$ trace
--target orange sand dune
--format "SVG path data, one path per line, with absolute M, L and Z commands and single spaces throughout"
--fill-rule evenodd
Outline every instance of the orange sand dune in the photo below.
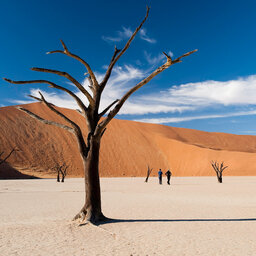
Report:
M 160 125 L 150 124 L 121 120 L 113 120 L 104 135 L 101 148 L 100 169 L 101 176 L 145 176 L 148 165 L 154 169 L 153 176 L 159 168 L 165 169 L 170 168 L 175 176 L 201 176 L 216 175 L 209 164 L 211 160 L 224 161 L 229 167 L 223 175 L 256 175 L 256 136 L 235 135 L 220 133 L 213 133 L 181 128 L 176 128 Z M 57 162 L 69 164 L 69 177 L 79 177 L 83 175 L 82 163 L 78 152 L 76 140 L 72 134 L 60 128 L 43 124 L 37 121 L 14 107 L 0 107 L 0 144 L 1 150 L 7 152 L 14 147 L 20 148 L 20 152 L 13 154 L 9 160 L 10 165 L 23 173 L 40 177 L 48 177 L 54 175 L 52 170 Z M 39 102 L 23 106 L 48 120 L 53 120 L 64 123 L 61 118 L 49 110 Z M 74 110 L 62 109 L 60 110 L 81 126 L 86 135 L 86 126 L 82 116 Z M 1 177 L 8 177 L 8 171 L 0 171 Z

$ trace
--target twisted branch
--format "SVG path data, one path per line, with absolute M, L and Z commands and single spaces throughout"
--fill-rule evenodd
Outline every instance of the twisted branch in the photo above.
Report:
M 58 126 L 56 127 L 62 128 L 72 133 L 74 133 L 74 129 L 68 126 L 52 121 L 44 119 L 41 117 L 26 109 L 18 106 L 17 109 L 18 109 L 28 114 L 28 115 L 44 124 Z
M 20 81 L 15 81 L 5 78 L 4 79 L 4 80 L 10 83 L 15 84 L 27 84 L 40 83 L 44 83 L 49 84 L 51 88 L 55 88 L 66 92 L 75 99 L 79 107 L 80 107 L 84 114 L 88 113 L 87 112 L 87 108 L 80 99 L 79 97 L 78 97 L 71 91 L 50 81 L 46 80 L 38 80 Z M 35 99 L 39 101 L 41 101 L 41 99 L 31 95 L 29 95 L 30 97 Z
M 72 82 L 86 97 L 88 100 L 90 105 L 94 105 L 94 101 L 93 99 L 87 90 L 74 78 L 69 74 L 66 72 L 59 71 L 50 69 L 40 68 L 34 67 L 30 70 L 41 72 L 51 73 L 56 74 L 60 76 L 62 76 L 66 78 Z
M 84 141 L 84 140 L 80 127 L 75 123 L 67 117 L 62 113 L 52 106 L 52 104 L 48 103 L 45 99 L 41 93 L 40 91 L 39 93 L 43 102 L 47 107 L 58 115 L 60 116 L 66 121 L 71 124 L 72 128 L 73 126 L 74 133 L 76 136 L 79 146 L 79 147 L 82 152 L 86 152 L 88 150 Z
M 73 58 L 77 60 L 83 64 L 86 68 L 92 79 L 93 83 L 96 88 L 99 86 L 98 82 L 91 68 L 87 62 L 82 59 L 82 58 L 77 55 L 74 54 L 70 52 L 65 44 L 62 40 L 60 40 L 63 47 L 64 51 L 58 50 L 47 52 L 47 54 L 57 53 L 61 53 Z
M 118 99 L 113 102 L 107 107 L 99 114 L 99 118 L 100 118 L 105 114 L 106 114 L 109 109 L 120 100 Z

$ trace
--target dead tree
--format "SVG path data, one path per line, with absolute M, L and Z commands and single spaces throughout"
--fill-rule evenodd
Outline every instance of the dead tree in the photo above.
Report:
M 187 57 L 198 50 L 194 50 L 186 53 L 173 60 L 168 54 L 164 53 L 166 60 L 164 64 L 160 66 L 129 90 L 119 99 L 117 99 L 100 112 L 99 109 L 102 93 L 106 86 L 116 63 L 127 50 L 135 37 L 147 19 L 149 13 L 149 9 L 147 6 L 146 16 L 135 30 L 122 49 L 117 49 L 115 46 L 114 52 L 102 81 L 98 81 L 93 71 L 88 63 L 83 59 L 69 50 L 65 43 L 61 40 L 63 50 L 55 50 L 47 53 L 50 54 L 61 53 L 77 60 L 85 66 L 88 77 L 89 86 L 91 93 L 86 89 L 72 76 L 69 73 L 51 69 L 39 68 L 32 68 L 33 71 L 52 73 L 66 78 L 76 86 L 85 96 L 88 102 L 84 102 L 72 91 L 47 80 L 13 81 L 9 79 L 4 80 L 14 84 L 24 84 L 43 83 L 48 84 L 53 88 L 63 91 L 70 95 L 77 103 L 86 122 L 88 129 L 87 137 L 84 137 L 79 126 L 64 114 L 52 104 L 48 102 L 40 92 L 40 98 L 29 95 L 33 98 L 46 105 L 52 111 L 58 115 L 70 125 L 67 125 L 44 119 L 28 110 L 22 107 L 17 107 L 22 111 L 41 122 L 45 124 L 52 125 L 65 129 L 75 135 L 84 167 L 85 189 L 85 203 L 80 212 L 76 215 L 74 219 L 80 219 L 95 222 L 107 220 L 107 218 L 103 215 L 101 205 L 101 195 L 99 175 L 99 156 L 101 140 L 107 126 L 110 122 L 117 114 L 128 98 L 136 91 L 153 79 L 157 75 L 174 64 L 182 62 L 182 58 Z
M 1 160 L 0 161 L 0 165 L 5 162 L 6 162 L 7 159 L 11 156 L 13 152 L 18 151 L 18 149 L 17 148 L 13 148 L 5 158 Z M 0 160 L 1 158 L 3 156 L 4 152 L 4 151 L 0 153 Z
M 60 172 L 58 168 L 57 173 L 57 182 L 60 182 Z
M 223 161 L 220 165 L 217 161 L 211 161 L 211 164 L 216 173 L 218 182 L 221 183 L 222 183 L 222 172 L 229 166 L 224 166 L 224 162 Z
M 56 165 L 53 169 L 55 174 L 56 172 L 57 174 L 57 182 L 60 182 L 60 166 L 61 165 L 57 164 Z
M 62 165 L 60 170 L 62 177 L 61 182 L 64 182 L 65 176 L 66 178 L 67 173 L 68 165 L 67 167 L 64 163 L 63 167 Z
M 148 165 L 147 175 L 145 181 L 146 182 L 148 182 L 148 179 L 153 169 L 154 168 L 150 168 Z
M 60 173 L 62 177 L 61 179 L 61 182 L 64 182 L 65 178 L 67 174 L 67 172 L 68 166 L 66 164 L 60 165 L 61 164 L 56 164 L 56 167 L 55 165 L 54 170 L 57 174 L 57 182 L 60 182 Z

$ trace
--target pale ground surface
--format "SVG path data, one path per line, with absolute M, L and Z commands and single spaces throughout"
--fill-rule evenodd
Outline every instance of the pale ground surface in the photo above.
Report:
M 76 223 L 70 221 L 82 206 L 84 197 L 84 185 L 82 179 L 67 179 L 64 184 L 57 184 L 55 180 L 0 180 L 0 256 L 19 255 L 76 255 L 129 255 L 169 255 L 173 256 L 192 255 L 243 255 L 256 255 L 256 177 L 224 177 L 224 184 L 218 184 L 215 177 L 198 177 L 188 178 L 172 178 L 172 185 L 168 187 L 165 183 L 161 186 L 157 185 L 157 178 L 150 178 L 148 184 L 144 183 L 144 178 L 105 178 L 101 179 L 103 209 L 106 216 L 124 220 L 114 223 L 110 223 L 98 226 L 88 225 L 80 226 Z

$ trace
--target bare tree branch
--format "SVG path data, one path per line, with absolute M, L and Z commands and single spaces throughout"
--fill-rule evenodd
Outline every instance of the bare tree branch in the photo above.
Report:
M 55 88 L 66 92 L 75 99 L 79 107 L 80 107 L 84 114 L 86 114 L 87 110 L 87 108 L 80 99 L 80 98 L 76 96 L 73 92 L 67 89 L 52 82 L 47 80 L 38 80 L 20 81 L 15 81 L 8 79 L 4 78 L 4 80 L 10 83 L 15 84 L 27 84 L 40 83 L 44 83 L 49 84 L 51 88 Z M 28 95 L 31 97 L 39 101 L 43 101 L 41 99 L 31 95 Z
M 165 63 L 159 67 L 154 71 L 147 77 L 140 82 L 132 88 L 120 99 L 118 103 L 112 111 L 110 111 L 110 112 L 105 120 L 104 120 L 98 125 L 98 129 L 99 131 L 106 127 L 106 126 L 114 117 L 119 111 L 123 105 L 124 103 L 133 93 L 146 84 L 153 78 L 160 73 L 174 64 L 180 62 L 180 59 L 183 57 L 189 56 L 191 54 L 197 51 L 197 49 L 184 54 L 175 60 L 173 62 L 172 59 L 167 56 L 167 60 L 166 63 Z
M 105 114 L 106 114 L 109 109 L 120 100 L 118 99 L 113 102 L 107 107 L 99 114 L 99 118 L 100 118 Z
M 66 121 L 71 124 L 72 128 L 73 126 L 74 133 L 76 136 L 79 146 L 80 150 L 84 153 L 84 152 L 88 152 L 88 145 L 86 146 L 83 136 L 82 132 L 79 126 L 67 117 L 62 113 L 52 106 L 52 104 L 48 103 L 45 99 L 43 95 L 42 95 L 40 91 L 39 93 L 43 102 L 47 107 L 58 115 L 60 116 Z
M 115 50 L 113 56 L 112 56 L 110 64 L 114 61 L 116 56 L 121 50 L 122 49 L 117 49 L 116 45 L 115 48 Z
M 7 156 L 2 160 L 0 160 L 0 164 L 4 163 L 12 154 L 14 152 L 18 150 L 15 148 L 13 148 Z M 1 152 L 0 157 L 2 156 L 4 152 Z
M 32 67 L 31 70 L 41 72 L 51 73 L 59 75 L 65 77 L 73 83 L 87 98 L 89 102 L 89 104 L 94 105 L 94 101 L 93 99 L 87 90 L 74 78 L 69 74 L 66 72 L 59 71 L 50 69 L 40 68 Z
M 96 90 L 98 90 L 93 86 L 93 82 L 92 79 L 90 75 L 88 75 L 87 79 L 89 83 L 89 86 L 88 86 L 91 90 L 93 93 L 94 96 L 96 94 Z
M 41 122 L 42 123 L 49 125 L 53 125 L 58 127 L 61 128 L 62 128 L 72 133 L 74 133 L 74 129 L 68 126 L 52 121 L 44 119 L 30 111 L 24 108 L 18 106 L 17 109 L 18 109 L 26 113 L 32 117 L 33 118 Z
M 42 99 L 37 97 L 33 95 L 27 95 L 30 97 L 40 102 L 42 102 Z M 53 106 L 54 106 L 54 105 L 53 104 Z
M 104 128 L 101 133 L 100 136 L 101 138 L 103 136 L 107 128 Z
M 76 123 L 75 123 L 62 113 L 55 108 L 53 106 L 51 103 L 47 102 L 41 92 L 39 90 L 40 97 L 41 95 L 41 100 L 48 108 L 61 117 L 67 122 L 75 129 L 79 129 L 80 131 L 80 129 Z
M 71 57 L 77 60 L 83 64 L 86 68 L 92 79 L 93 83 L 96 88 L 99 86 L 98 82 L 89 64 L 80 57 L 70 52 L 63 41 L 61 40 L 60 40 L 62 45 L 64 49 L 64 51 L 58 50 L 47 52 L 47 54 L 57 53 L 61 53 Z
M 147 175 L 145 181 L 146 182 L 148 182 L 149 177 L 153 169 L 154 168 L 150 168 L 148 164 L 148 166 Z
M 112 70 L 114 66 L 118 60 L 125 52 L 129 47 L 134 38 L 145 22 L 147 20 L 150 8 L 147 6 L 146 16 L 145 17 L 138 27 L 136 29 L 129 39 L 124 47 L 121 51 L 119 49 L 118 51 L 116 47 L 115 50 L 115 51 L 110 64 L 102 81 L 100 84 L 101 88 L 101 90 L 103 90 L 111 74 Z M 120 51 L 120 52 L 118 55 L 116 54 Z

